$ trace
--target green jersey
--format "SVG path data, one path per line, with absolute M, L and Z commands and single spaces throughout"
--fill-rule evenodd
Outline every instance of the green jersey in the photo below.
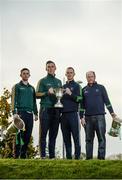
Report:
M 51 88 L 51 87 L 55 89 L 55 88 L 59 88 L 63 86 L 62 85 L 61 80 L 58 79 L 54 76 L 50 74 L 47 75 L 47 76 L 39 80 L 38 84 L 37 85 L 36 92 L 36 96 L 37 98 L 41 98 L 41 102 L 40 100 L 41 107 L 54 107 L 55 102 L 56 104 L 57 99 L 55 95 L 54 94 L 50 95 L 48 93 L 49 88 Z
M 35 91 L 34 87 L 32 86 L 28 83 L 27 85 L 23 84 L 23 82 L 21 81 L 15 85 L 12 89 L 12 109 L 13 113 L 16 113 L 17 110 L 17 112 L 20 111 L 26 111 L 34 113 L 36 115 L 38 114 L 36 102 L 36 98 Z

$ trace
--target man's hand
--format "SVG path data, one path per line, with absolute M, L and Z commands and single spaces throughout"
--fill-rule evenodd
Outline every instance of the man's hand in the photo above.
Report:
M 48 93 L 50 94 L 54 94 L 54 90 L 51 86 L 51 88 L 49 88 Z
M 114 121 L 119 122 L 117 123 L 122 123 L 122 119 L 118 117 L 115 113 L 111 113 L 112 119 Z
M 81 118 L 81 123 L 84 128 L 86 124 L 85 118 Z
M 34 115 L 34 120 L 37 121 L 38 119 L 38 115 Z
M 18 114 L 14 114 L 13 117 L 14 118 L 12 119 L 19 118 L 19 115 Z
M 114 119 L 117 115 L 115 113 L 111 113 L 112 118 Z
M 70 89 L 68 88 L 66 88 L 65 91 L 66 94 L 71 95 L 72 93 Z

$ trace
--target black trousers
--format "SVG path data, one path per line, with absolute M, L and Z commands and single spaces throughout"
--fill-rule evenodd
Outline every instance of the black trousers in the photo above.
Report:
M 66 149 L 66 155 L 67 159 L 72 159 L 72 151 L 71 136 L 72 134 L 73 138 L 75 147 L 75 159 L 79 159 L 80 157 L 81 150 L 80 133 L 80 126 L 78 114 L 77 112 L 69 112 L 67 113 L 62 113 L 61 120 L 61 126 L 63 137 L 64 142 Z
M 93 145 L 95 133 L 96 132 L 98 140 L 98 157 L 96 158 L 101 159 L 105 159 L 106 147 L 106 139 L 105 135 L 106 131 L 106 127 L 105 116 L 103 115 L 97 115 L 93 116 L 87 116 L 85 117 L 86 123 L 85 129 L 86 137 L 86 159 L 92 159 L 93 157 Z
M 60 110 L 55 108 L 44 108 L 40 110 L 40 144 L 41 156 L 42 158 L 46 157 L 46 139 L 48 131 L 49 131 L 48 150 L 49 152 L 49 158 L 55 158 L 55 148 L 56 138 L 58 133 L 59 125 L 60 114 Z
M 24 121 L 25 125 L 25 131 L 21 131 L 16 135 L 19 137 L 17 137 L 20 141 L 20 137 L 21 137 L 24 143 L 22 146 L 21 143 L 17 144 L 16 147 L 15 154 L 15 158 L 19 158 L 20 155 L 20 158 L 26 158 L 27 149 L 30 139 L 32 133 L 33 125 L 33 114 L 31 113 L 29 113 L 25 111 L 22 111 L 18 113 L 22 120 Z

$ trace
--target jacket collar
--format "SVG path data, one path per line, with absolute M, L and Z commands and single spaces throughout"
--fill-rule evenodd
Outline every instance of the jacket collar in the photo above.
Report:
M 91 85 L 87 84 L 88 87 L 93 87 L 97 85 L 97 84 L 96 80 L 92 85 L 93 86 L 89 86 Z
M 47 74 L 47 77 L 51 78 L 55 78 L 55 73 L 54 75 L 50 74 Z
M 20 82 L 21 85 L 26 86 L 30 86 L 30 84 L 28 82 L 27 85 L 24 84 L 22 80 Z
M 70 80 L 72 81 L 66 81 L 66 84 L 70 84 L 74 83 L 74 80 Z

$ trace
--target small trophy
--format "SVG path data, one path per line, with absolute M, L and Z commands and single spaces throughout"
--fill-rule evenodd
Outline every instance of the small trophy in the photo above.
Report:
M 62 88 L 56 88 L 55 90 L 55 94 L 58 101 L 54 106 L 56 108 L 63 108 L 63 105 L 60 101 L 63 95 L 63 91 Z
M 120 137 L 121 140 L 121 119 L 117 117 L 116 116 L 112 122 L 111 128 L 110 129 L 108 133 L 110 136 L 115 137 Z
M 4 130 L 3 134 L 4 132 L 4 135 L 8 134 L 12 132 L 16 132 L 17 129 L 19 131 L 22 130 L 24 131 L 25 129 L 25 124 L 23 120 L 22 120 L 18 114 L 14 116 L 13 120 L 10 124 L 6 130 Z

